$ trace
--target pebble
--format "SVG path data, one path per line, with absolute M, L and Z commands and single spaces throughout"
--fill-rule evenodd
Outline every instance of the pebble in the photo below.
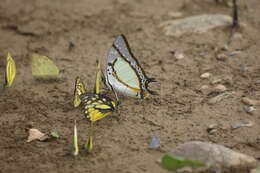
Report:
M 217 132 L 217 126 L 219 125 L 215 124 L 211 124 L 207 127 L 207 131 L 209 134 L 213 134 L 213 133 Z
M 234 56 L 240 54 L 242 52 L 239 50 L 235 50 L 237 51 L 233 51 L 227 54 L 230 56 Z
M 168 16 L 171 17 L 175 18 L 179 18 L 183 16 L 183 13 L 178 11 L 174 12 L 168 12 Z
M 207 85 L 202 85 L 201 88 L 201 90 L 204 90 L 209 88 L 209 86 Z
M 246 112 L 250 114 L 252 114 L 256 109 L 252 106 L 244 106 L 243 108 L 245 111 Z
M 223 92 L 227 90 L 227 89 L 224 85 L 220 84 L 216 85 L 213 89 L 215 91 L 219 92 Z
M 174 55 L 177 60 L 183 59 L 184 58 L 184 54 L 181 52 L 175 52 L 175 54 Z
M 217 60 L 221 61 L 225 61 L 227 58 L 228 57 L 224 54 L 218 54 L 216 58 Z
M 229 50 L 229 46 L 226 44 L 222 47 L 221 48 L 222 50 L 227 51 Z
M 212 85 L 217 84 L 222 82 L 222 79 L 216 79 L 212 81 L 211 82 Z
M 256 80 L 255 84 L 260 84 L 260 80 Z
M 210 77 L 211 75 L 211 73 L 207 72 L 202 74 L 201 74 L 200 78 L 205 79 Z
M 234 129 L 236 129 L 242 127 L 249 127 L 253 126 L 253 123 L 249 122 L 244 122 L 240 123 L 230 126 Z
M 243 97 L 241 101 L 245 104 L 251 106 L 260 105 L 260 100 L 256 100 L 250 99 L 246 97 L 244 97 L 244 99 Z

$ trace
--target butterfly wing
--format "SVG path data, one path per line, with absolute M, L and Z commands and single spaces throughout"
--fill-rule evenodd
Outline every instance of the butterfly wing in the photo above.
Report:
M 74 97 L 74 107 L 78 107 L 80 105 L 81 101 L 80 96 L 86 93 L 86 89 L 84 84 L 78 76 L 75 81 Z

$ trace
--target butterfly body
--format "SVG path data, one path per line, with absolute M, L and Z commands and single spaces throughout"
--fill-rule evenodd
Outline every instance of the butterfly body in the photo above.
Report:
M 155 94 L 157 93 L 148 89 L 148 83 L 156 81 L 152 78 L 148 78 L 136 59 L 131 52 L 128 43 L 126 39 L 123 35 L 119 35 L 116 39 L 111 47 L 108 52 L 106 74 L 105 78 L 106 84 L 109 88 L 125 95 L 139 98 L 143 98 L 149 94 Z

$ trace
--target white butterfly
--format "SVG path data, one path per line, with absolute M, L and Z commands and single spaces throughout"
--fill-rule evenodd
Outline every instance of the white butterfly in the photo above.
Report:
M 111 47 L 108 52 L 107 59 L 107 63 L 105 75 L 105 82 L 108 87 L 116 93 L 117 92 L 127 96 L 137 97 L 142 99 L 146 96 L 150 94 L 156 94 L 156 92 L 148 89 L 148 84 L 151 82 L 155 82 L 155 78 L 148 78 L 136 59 L 131 52 L 130 48 L 126 39 L 123 35 L 119 35 L 116 39 Z

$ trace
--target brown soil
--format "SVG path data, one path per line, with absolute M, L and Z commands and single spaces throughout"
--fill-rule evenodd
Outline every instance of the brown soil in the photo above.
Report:
M 260 97 L 260 84 L 255 82 L 260 80 L 260 36 L 259 32 L 260 24 L 260 0 L 243 1 L 239 4 L 242 38 L 233 39 L 227 52 L 221 48 L 229 42 L 230 28 L 220 28 L 207 33 L 190 35 L 179 38 L 167 37 L 159 27 L 160 23 L 171 18 L 166 14 L 173 11 L 180 11 L 186 16 L 216 13 L 231 14 L 232 9 L 222 4 L 216 5 L 214 0 L 193 1 L 167 0 L 163 1 L 147 0 L 95 0 L 55 0 L 1 0 L 0 9 L 0 37 L 1 67 L 3 67 L 4 56 L 8 51 L 12 54 L 17 64 L 17 77 L 13 86 L 0 95 L 0 121 L 1 127 L 0 136 L 0 172 L 44 172 L 54 173 L 81 172 L 134 173 L 151 172 L 149 173 L 166 172 L 157 163 L 158 159 L 167 151 L 184 142 L 194 140 L 209 141 L 227 146 L 237 151 L 260 158 L 260 132 L 259 105 L 253 115 L 247 114 L 243 109 L 241 98 L 245 96 L 256 99 Z M 82 148 L 89 131 L 89 122 L 83 119 L 82 111 L 72 107 L 74 80 L 76 76 L 82 77 L 91 91 L 94 82 L 95 60 L 100 58 L 104 64 L 107 51 L 116 36 L 123 33 L 127 37 L 133 52 L 139 60 L 148 76 L 157 78 L 157 83 L 152 84 L 151 88 L 159 92 L 159 96 L 152 96 L 144 100 L 138 100 L 121 96 L 120 116 L 115 114 L 96 123 L 93 153 L 87 154 L 82 150 L 78 157 L 70 156 L 74 120 L 78 120 L 79 136 L 79 142 Z M 43 81 L 35 80 L 31 74 L 30 65 L 30 55 L 33 51 L 49 56 L 63 72 L 63 78 L 59 81 Z M 225 84 L 229 90 L 235 93 L 231 96 L 214 105 L 208 105 L 207 100 L 213 96 L 199 90 L 202 85 L 208 84 L 215 78 L 226 79 Z M 27 144 L 28 128 L 35 128 L 47 133 L 55 130 L 61 135 L 60 139 L 43 142 L 35 141 Z M 148 142 L 151 135 L 157 135 L 161 141 L 161 149 L 157 150 L 148 149 Z M 216 55 L 220 53 L 229 53 L 238 49 L 242 52 L 229 57 L 224 61 L 217 60 Z M 254 123 L 252 127 L 242 127 L 238 129 L 232 130 L 230 125 L 249 121 Z M 206 129 L 211 124 L 218 124 L 217 133 L 209 134 Z M 200 75 L 205 72 L 213 73 L 213 78 L 201 80 Z M 174 57 L 173 51 L 184 53 L 185 58 L 178 60 Z

